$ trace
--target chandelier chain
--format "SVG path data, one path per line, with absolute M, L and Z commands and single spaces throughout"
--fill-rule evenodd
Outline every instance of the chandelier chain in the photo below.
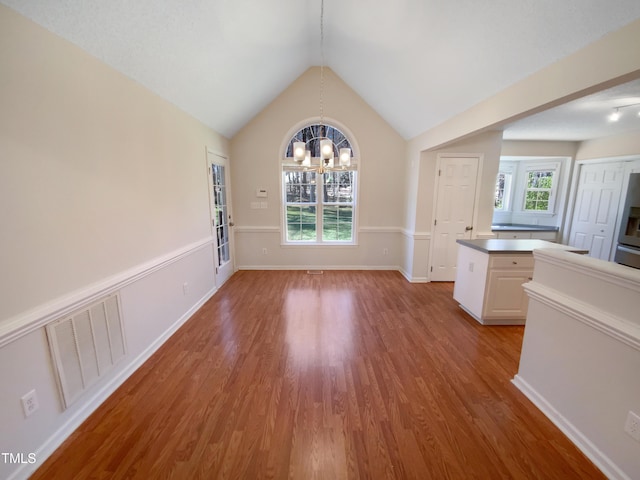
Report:
M 320 78 L 320 123 L 321 129 L 324 124 L 323 118 L 324 116 L 324 65 L 325 61 L 324 52 L 324 0 L 321 0 L 320 17 L 320 51 L 321 55 Z

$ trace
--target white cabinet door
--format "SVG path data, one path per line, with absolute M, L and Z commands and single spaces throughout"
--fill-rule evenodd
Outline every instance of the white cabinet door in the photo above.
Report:
M 489 270 L 483 318 L 507 318 L 515 320 L 522 320 L 526 318 L 528 303 L 528 298 L 522 286 L 532 278 L 532 270 L 526 270 Z
M 619 205 L 624 171 L 623 163 L 616 162 L 600 164 L 583 165 L 580 171 L 576 200 L 569 240 L 571 246 L 589 250 L 589 256 L 606 260 L 610 260 L 611 249 L 616 232 L 616 217 Z

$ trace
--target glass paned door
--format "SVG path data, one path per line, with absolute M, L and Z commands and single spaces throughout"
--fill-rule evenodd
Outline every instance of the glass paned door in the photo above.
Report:
M 212 180 L 214 195 L 214 222 L 217 244 L 217 264 L 219 268 L 230 260 L 229 251 L 229 227 L 227 205 L 225 181 L 225 167 L 213 164 L 212 167 Z
M 211 196 L 212 226 L 214 233 L 216 243 L 215 247 L 216 253 L 215 257 L 216 279 L 216 284 L 219 288 L 233 273 L 233 266 L 231 248 L 231 239 L 230 228 L 233 224 L 231 222 L 231 211 L 229 203 L 228 174 L 227 159 L 209 152 L 208 156 L 209 160 L 210 184 Z

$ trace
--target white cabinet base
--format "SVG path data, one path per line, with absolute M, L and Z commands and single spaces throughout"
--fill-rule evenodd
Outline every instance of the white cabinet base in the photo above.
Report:
M 525 322 L 528 304 L 528 298 L 525 294 L 522 285 L 531 279 L 533 270 L 533 257 L 531 253 L 509 254 L 488 254 L 459 244 L 456 281 L 454 287 L 454 298 L 466 312 L 483 325 L 523 325 Z
M 463 305 L 459 303 L 459 307 L 481 324 L 484 325 L 525 325 L 526 318 L 521 319 L 505 318 L 484 318 L 479 317 L 473 313 Z

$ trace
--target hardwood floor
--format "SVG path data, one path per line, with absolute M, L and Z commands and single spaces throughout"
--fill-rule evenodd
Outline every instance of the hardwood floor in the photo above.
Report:
M 453 300 L 451 283 L 410 284 L 397 272 L 326 272 L 319 276 L 297 271 L 237 272 L 219 292 L 69 438 L 34 475 L 33 479 L 156 479 L 272 478 L 317 479 L 586 479 L 605 478 L 544 415 L 509 382 L 517 372 L 523 327 L 483 327 L 463 312 Z

